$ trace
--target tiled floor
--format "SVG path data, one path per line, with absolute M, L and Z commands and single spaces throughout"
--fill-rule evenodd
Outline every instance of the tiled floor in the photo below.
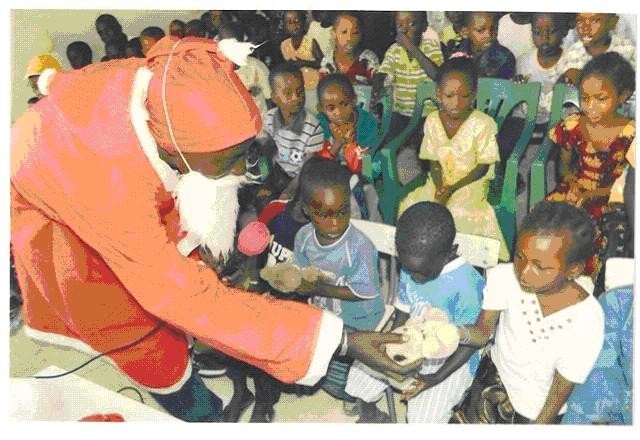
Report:
M 51 365 L 70 370 L 87 361 L 90 357 L 83 353 L 73 350 L 36 342 L 25 335 L 24 328 L 22 327 L 10 337 L 10 377 L 29 377 Z M 343 404 L 320 389 L 315 395 L 298 397 L 294 394 L 283 394 L 275 409 L 274 423 L 311 422 L 354 423 L 357 417 L 347 416 L 343 411 Z M 105 361 L 99 359 L 79 370 L 76 374 L 103 387 L 115 391 L 128 386 L 134 386 L 125 376 Z M 226 405 L 230 399 L 233 391 L 231 381 L 225 377 L 205 379 L 206 385 L 218 395 Z M 406 412 L 406 406 L 400 402 L 396 393 L 396 408 L 398 420 L 404 423 Z M 164 411 L 147 392 L 140 390 L 144 398 L 144 403 L 158 410 Z M 240 422 L 247 423 L 251 417 L 252 406 L 242 416 Z M 136 393 L 128 390 L 121 393 L 127 397 L 138 400 Z M 386 401 L 384 397 L 378 404 L 380 408 L 386 411 Z M 249 379 L 249 387 L 253 392 L 253 383 Z

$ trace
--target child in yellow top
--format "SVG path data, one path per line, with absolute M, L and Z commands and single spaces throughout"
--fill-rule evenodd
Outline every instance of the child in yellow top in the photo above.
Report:
M 419 155 L 420 159 L 430 161 L 430 175 L 425 185 L 409 194 L 400 204 L 399 216 L 410 206 L 420 201 L 433 201 L 446 205 L 453 215 L 457 231 L 472 234 L 494 238 L 501 242 L 500 260 L 509 261 L 509 252 L 499 227 L 495 213 L 487 200 L 488 184 L 493 177 L 496 163 L 500 161 L 496 139 L 497 127 L 495 121 L 490 117 L 472 107 L 477 88 L 477 70 L 469 58 L 454 58 L 445 62 L 439 69 L 437 80 L 438 85 L 437 94 L 441 109 L 428 115 L 424 127 L 424 136 Z

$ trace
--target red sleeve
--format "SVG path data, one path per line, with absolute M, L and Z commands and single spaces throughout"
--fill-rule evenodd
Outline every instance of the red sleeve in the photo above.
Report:
M 367 149 L 364 149 L 354 142 L 347 145 L 343 148 L 343 156 L 345 160 L 347 168 L 353 173 L 357 174 L 361 173 L 362 169 L 362 158 L 364 154 L 366 154 Z
M 260 213 L 257 220 L 267 225 L 278 215 L 283 212 L 287 204 L 287 201 L 279 200 L 274 200 L 269 203 Z

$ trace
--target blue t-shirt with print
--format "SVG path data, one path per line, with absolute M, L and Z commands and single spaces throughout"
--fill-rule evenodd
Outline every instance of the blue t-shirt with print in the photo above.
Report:
M 435 307 L 447 313 L 449 321 L 456 325 L 462 325 L 475 324 L 481 310 L 482 296 L 486 282 L 479 272 L 470 264 L 460 257 L 446 264 L 440 275 L 436 278 L 421 284 L 416 283 L 407 271 L 401 270 L 399 284 L 399 292 L 395 306 L 411 316 L 420 316 L 427 306 Z M 475 375 L 480 356 L 477 350 L 471 357 L 468 362 L 471 375 Z
M 380 281 L 378 267 L 378 253 L 372 242 L 360 231 L 351 224 L 340 239 L 331 245 L 323 246 L 318 243 L 312 223 L 302 227 L 296 236 L 294 250 L 296 264 L 302 267 L 315 266 L 334 275 L 334 281 L 335 285 L 348 287 L 361 300 L 349 301 L 317 296 L 313 297 L 313 304 L 319 307 L 332 312 L 341 318 L 345 325 L 360 330 L 374 330 L 384 314 L 384 305 L 380 291 Z

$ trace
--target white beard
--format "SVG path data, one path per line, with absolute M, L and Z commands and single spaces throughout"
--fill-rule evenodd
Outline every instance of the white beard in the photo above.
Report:
M 216 259 L 220 254 L 225 261 L 233 249 L 237 217 L 239 208 L 237 192 L 241 185 L 246 182 L 246 177 L 229 175 L 219 179 L 208 178 L 198 172 L 192 171 L 181 176 L 173 192 L 179 213 L 181 230 L 188 233 L 177 245 L 178 249 L 182 255 L 186 256 L 199 246 L 205 246 Z

